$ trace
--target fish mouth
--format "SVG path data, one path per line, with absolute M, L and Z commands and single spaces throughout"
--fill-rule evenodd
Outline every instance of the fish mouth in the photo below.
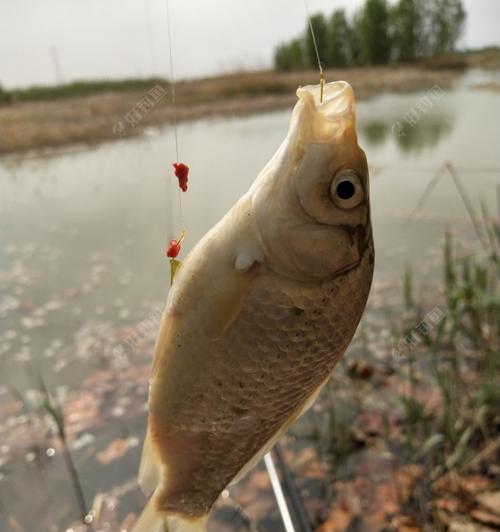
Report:
M 304 115 L 307 119 L 310 128 L 309 132 L 310 138 L 318 142 L 327 142 L 339 131 L 339 124 L 353 124 L 355 120 L 355 96 L 352 87 L 346 81 L 335 81 L 324 85 L 323 96 L 321 100 L 321 89 L 320 85 L 309 85 L 304 87 L 300 87 L 297 91 L 297 95 L 303 106 Z
M 308 105 L 312 106 L 316 112 L 321 114 L 323 119 L 332 120 L 347 116 L 352 117 L 354 114 L 354 108 L 355 98 L 353 90 L 349 83 L 345 81 L 337 81 L 324 84 L 323 93 L 320 85 L 308 85 L 297 89 L 297 93 L 298 98 Z

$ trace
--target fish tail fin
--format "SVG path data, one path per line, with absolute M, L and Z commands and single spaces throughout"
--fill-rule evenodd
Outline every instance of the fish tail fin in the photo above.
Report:
M 135 525 L 132 532 L 167 532 L 169 531 L 166 517 L 155 508 L 155 499 L 153 496 L 147 504 Z
M 149 428 L 144 443 L 139 470 L 139 483 L 141 488 L 146 495 L 154 494 L 153 495 L 140 516 L 133 529 L 133 532 L 204 532 L 208 519 L 208 515 L 198 519 L 185 519 L 179 516 L 174 515 L 170 515 L 158 509 L 157 500 L 158 489 L 160 488 L 162 476 L 164 471 L 151 437 Z
M 139 469 L 138 482 L 145 495 L 151 495 L 160 483 L 161 475 L 161 464 L 158 457 L 151 438 L 150 430 L 148 429 L 144 442 Z
M 141 489 L 146 496 L 155 493 L 160 483 L 161 473 L 161 465 L 153 445 L 149 428 L 148 429 L 144 440 L 139 469 L 138 480 Z M 169 532 L 166 516 L 159 512 L 156 507 L 156 498 L 153 494 L 134 526 L 133 532 Z
M 184 519 L 178 516 L 170 515 L 163 513 L 156 508 L 154 495 L 148 503 L 146 507 L 133 528 L 133 532 L 204 532 L 206 529 L 206 524 L 208 520 L 208 515 L 195 520 L 188 519 Z
M 208 515 L 201 518 L 194 520 L 186 520 L 179 517 L 173 516 L 167 517 L 167 532 L 205 532 L 208 519 Z

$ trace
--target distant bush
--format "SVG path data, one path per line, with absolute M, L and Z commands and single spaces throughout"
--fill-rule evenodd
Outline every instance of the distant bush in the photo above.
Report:
M 406 62 L 448 53 L 454 51 L 464 28 L 466 14 L 461 0 L 400 0 L 392 7 L 387 0 L 365 0 L 364 6 L 349 20 L 342 9 L 334 11 L 331 18 L 327 20 L 323 14 L 314 14 L 311 19 L 321 60 L 329 67 L 340 67 L 348 65 L 379 64 L 386 64 L 392 61 Z M 303 34 L 289 42 L 280 44 L 275 51 L 274 63 L 277 70 L 286 71 L 315 67 L 317 63 L 313 40 L 308 23 Z
M 6 95 L 6 102 L 15 101 L 48 100 L 78 96 L 84 96 L 108 91 L 113 92 L 120 91 L 143 90 L 147 90 L 158 84 L 165 86 L 169 82 L 161 78 L 149 78 L 147 79 L 102 80 L 94 81 L 79 81 L 57 86 L 34 86 L 23 89 L 16 89 L 9 91 L 3 91 L 0 87 L 0 102 L 1 104 L 3 95 Z
M 9 92 L 3 89 L 3 88 L 0 84 L 0 105 L 5 104 L 10 102 L 11 98 L 11 96 Z

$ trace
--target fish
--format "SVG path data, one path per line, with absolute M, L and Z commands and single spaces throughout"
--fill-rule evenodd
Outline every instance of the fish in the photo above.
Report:
M 248 190 L 204 237 L 194 246 L 176 273 L 161 319 L 150 380 L 148 425 L 139 472 L 139 484 L 150 498 L 133 532 L 196 532 L 205 530 L 210 512 L 220 493 L 230 484 L 238 481 L 269 451 L 283 433 L 311 406 L 351 341 L 364 310 L 373 277 L 374 251 L 370 212 L 368 163 L 355 134 L 355 94 L 347 82 L 338 81 L 325 84 L 299 87 L 286 138 Z

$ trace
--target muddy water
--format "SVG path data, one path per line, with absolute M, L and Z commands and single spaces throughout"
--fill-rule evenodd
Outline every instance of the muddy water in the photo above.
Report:
M 77 514 L 60 454 L 50 461 L 45 450 L 57 445 L 49 427 L 37 428 L 34 448 L 26 434 L 32 424 L 43 423 L 36 412 L 35 375 L 41 372 L 56 396 L 66 398 L 75 416 L 90 407 L 70 402 L 86 377 L 96 377 L 85 390 L 90 393 L 93 386 L 102 392 L 99 419 L 80 419 L 83 429 L 74 428 L 72 440 L 87 499 L 134 478 L 144 423 L 145 375 L 126 373 L 128 368 L 148 364 L 159 311 L 167 293 L 169 272 L 163 256 L 166 240 L 177 235 L 181 226 L 178 195 L 169 167 L 174 158 L 174 139 L 170 128 L 150 131 L 143 137 L 42 157 L 0 159 L 0 390 L 0 424 L 0 501 L 25 529 L 63 530 Z M 428 201 L 414 216 L 410 216 L 437 171 L 446 162 L 451 162 L 471 199 L 476 205 L 481 197 L 492 210 L 496 208 L 500 169 L 497 128 L 500 121 L 500 93 L 472 89 L 474 83 L 498 78 L 496 73 L 472 72 L 448 92 L 435 88 L 424 93 L 383 96 L 358 104 L 358 133 L 371 165 L 372 212 L 377 250 L 375 286 L 399 282 L 406 263 L 412 265 L 421 286 L 431 286 L 439 276 L 440 248 L 446 226 L 472 249 L 478 249 L 464 205 L 450 176 L 444 172 Z M 289 112 L 277 112 L 244 118 L 204 120 L 179 126 L 180 158 L 191 166 L 191 189 L 182 201 L 182 218 L 189 231 L 184 250 L 188 250 L 246 190 L 286 134 Z M 117 437 L 127 440 L 128 450 L 121 461 L 105 466 L 93 457 Z M 44 491 L 45 485 L 65 503 L 56 507 Z M 31 511 L 22 502 L 27 494 L 35 501 Z M 142 502 L 136 497 L 128 510 L 136 511 Z M 19 408 L 19 393 L 28 404 L 25 412 Z M 267 529 L 280 529 L 279 521 L 269 521 Z M 120 389 L 112 379 L 121 377 Z M 0 531 L 5 529 L 0 512 Z

